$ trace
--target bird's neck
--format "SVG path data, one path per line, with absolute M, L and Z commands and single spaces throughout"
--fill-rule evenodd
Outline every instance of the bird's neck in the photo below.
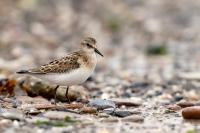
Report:
M 82 61 L 86 63 L 88 67 L 95 67 L 97 62 L 97 58 L 95 52 L 89 52 L 83 51 L 82 54 L 83 52 Z

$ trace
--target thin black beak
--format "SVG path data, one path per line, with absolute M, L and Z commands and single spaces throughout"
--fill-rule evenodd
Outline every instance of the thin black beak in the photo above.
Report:
M 101 53 L 97 48 L 93 49 L 95 50 L 95 52 L 103 57 L 103 53 L 102 55 Z

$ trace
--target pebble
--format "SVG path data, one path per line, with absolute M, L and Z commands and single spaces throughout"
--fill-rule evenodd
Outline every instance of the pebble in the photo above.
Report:
M 41 111 L 35 108 L 29 108 L 31 109 L 27 111 L 27 113 L 32 115 L 36 115 L 40 113 L 41 113 Z
M 182 108 L 191 107 L 191 106 L 195 106 L 195 104 L 191 102 L 183 101 L 180 102 L 176 104 Z
M 129 111 L 119 110 L 115 111 L 114 112 L 112 115 L 119 117 L 123 117 L 121 118 L 126 117 L 131 115 L 133 114 Z
M 106 113 L 98 113 L 98 117 L 103 118 L 107 118 L 111 116 Z
M 174 97 L 175 102 L 176 101 L 179 101 L 183 99 L 184 97 L 182 95 L 178 94 L 177 93 Z
M 193 106 L 191 107 L 187 107 L 182 110 L 182 115 L 184 119 L 200 119 L 200 106 Z
M 47 103 L 45 104 L 50 103 L 48 100 L 40 96 L 35 97 L 21 96 L 16 96 L 16 100 L 21 103 L 22 107 L 24 103 L 25 104 L 39 104 L 44 103 L 42 104 Z
M 138 83 L 134 83 L 128 87 L 131 88 L 137 88 L 142 89 L 140 88 L 145 89 L 149 86 L 150 86 L 150 83 L 146 82 L 136 82 Z
M 163 93 L 162 95 L 158 96 L 158 98 L 161 102 L 162 100 L 162 103 L 168 103 L 173 99 L 172 95 L 167 93 Z
M 177 105 L 168 105 L 166 108 L 171 111 L 176 111 L 174 112 L 181 110 L 181 107 Z
M 24 110 L 29 110 L 30 108 L 41 109 L 51 109 L 57 107 L 53 104 L 49 103 L 41 103 L 39 104 L 22 104 L 20 108 Z
M 65 104 L 64 106 L 68 109 L 79 109 L 83 107 L 84 105 L 81 103 L 73 103 L 69 104 Z
M 144 118 L 142 116 L 138 115 L 134 115 L 130 116 L 123 118 L 122 119 L 123 122 L 143 122 L 144 120 Z
M 118 118 L 110 117 L 108 118 L 104 118 L 99 121 L 104 122 L 109 122 L 114 123 L 115 122 L 119 122 L 119 119 Z
M 114 102 L 115 102 L 116 105 L 121 106 L 123 105 L 128 106 L 138 106 L 142 105 L 142 99 L 141 98 L 133 97 L 131 98 L 116 98 L 110 99 Z
M 0 127 L 3 127 L 8 126 L 13 122 L 11 120 L 7 119 L 4 119 L 0 120 Z
M 93 107 L 83 107 L 82 109 L 81 107 L 80 113 L 83 114 L 96 114 L 97 113 L 97 109 Z
M 90 100 L 88 105 L 96 108 L 99 110 L 102 110 L 108 108 L 115 108 L 116 107 L 114 102 L 110 100 L 100 99 L 92 99 L 94 100 Z
M 6 119 L 15 120 L 25 120 L 23 116 L 23 114 L 15 112 L 7 112 L 9 111 L 1 113 L 0 112 L 0 117 L 2 117 Z
M 48 111 L 44 113 L 43 116 L 49 119 L 54 120 L 61 120 L 66 119 L 64 118 L 68 116 L 73 117 L 80 117 L 81 115 L 69 112 L 59 111 Z
M 115 110 L 115 108 L 107 108 L 103 110 L 104 113 L 109 114 L 113 114 Z

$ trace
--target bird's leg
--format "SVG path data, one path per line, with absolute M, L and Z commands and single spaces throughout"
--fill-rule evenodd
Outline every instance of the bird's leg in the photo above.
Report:
M 55 90 L 54 100 L 55 100 L 54 104 L 56 105 L 57 99 L 56 98 L 56 94 L 57 90 L 59 87 L 59 85 L 57 85 L 54 90 Z
M 68 85 L 65 95 L 68 101 L 69 104 L 70 102 L 70 98 L 69 100 L 68 93 L 69 87 Z

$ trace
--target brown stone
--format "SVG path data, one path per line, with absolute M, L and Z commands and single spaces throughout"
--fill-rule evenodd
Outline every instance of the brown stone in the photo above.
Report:
M 191 106 L 193 107 L 188 107 L 183 109 L 182 112 L 182 114 L 183 118 L 188 119 L 200 119 L 200 106 Z
M 184 102 L 180 102 L 176 104 L 182 108 L 190 107 L 196 105 L 194 103 L 190 102 L 182 101 Z
M 65 104 L 64 107 L 68 109 L 79 109 L 83 107 L 84 105 L 81 103 L 74 103 L 70 104 Z
M 93 107 L 83 107 L 80 111 L 80 113 L 89 114 L 93 114 L 97 113 L 97 109 Z

